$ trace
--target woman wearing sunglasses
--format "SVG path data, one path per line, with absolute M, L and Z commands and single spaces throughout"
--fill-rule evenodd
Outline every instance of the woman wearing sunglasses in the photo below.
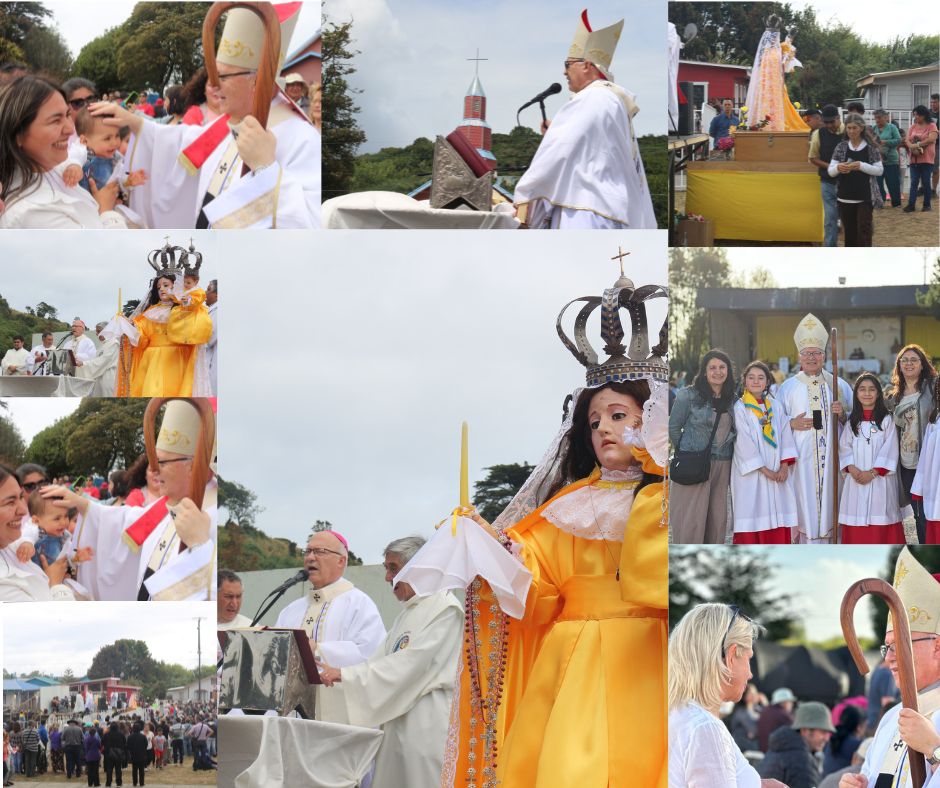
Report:
M 27 229 L 127 229 L 125 219 L 114 209 L 118 199 L 117 182 L 87 192 L 64 173 L 70 163 L 70 142 L 75 135 L 74 114 L 95 96 L 85 80 L 68 94 L 53 81 L 28 74 L 16 80 L 0 92 L 0 200 L 5 206 L 0 218 L 0 228 Z
M 741 699 L 751 678 L 750 661 L 753 655 L 753 643 L 762 629 L 736 606 L 717 603 L 697 605 L 679 621 L 669 638 L 668 672 L 669 788 L 787 788 L 776 779 L 761 779 L 757 772 L 746 760 L 719 716 L 719 707 L 726 702 L 736 703 Z

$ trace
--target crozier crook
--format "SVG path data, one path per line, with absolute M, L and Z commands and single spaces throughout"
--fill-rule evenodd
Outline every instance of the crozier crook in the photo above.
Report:
M 856 604 L 864 595 L 871 594 L 884 600 L 890 611 L 894 625 L 895 640 L 894 644 L 898 665 L 899 683 L 903 707 L 918 712 L 917 690 L 909 621 L 901 599 L 893 587 L 882 579 L 868 578 L 853 583 L 844 595 L 840 611 L 840 620 L 847 646 L 860 673 L 865 676 L 870 670 L 856 635 L 853 616 Z M 926 780 L 926 768 L 923 755 L 908 748 L 907 756 L 909 761 L 912 788 L 922 788 Z
M 144 417 L 144 437 L 149 466 L 152 471 L 160 471 L 156 453 L 156 416 L 162 406 L 174 399 L 183 399 L 195 408 L 200 418 L 200 429 L 192 461 L 191 483 L 189 497 L 198 508 L 202 508 L 206 485 L 208 481 L 213 447 L 215 443 L 215 419 L 209 401 L 203 398 L 156 397 L 149 400 Z
M 209 8 L 203 24 L 202 37 L 205 64 L 209 84 L 215 87 L 220 85 L 216 60 L 215 32 L 218 22 L 223 13 L 236 8 L 244 8 L 259 16 L 265 28 L 264 42 L 260 59 L 255 88 L 252 115 L 266 129 L 271 102 L 275 95 L 281 44 L 281 28 L 277 13 L 270 2 L 216 2 Z

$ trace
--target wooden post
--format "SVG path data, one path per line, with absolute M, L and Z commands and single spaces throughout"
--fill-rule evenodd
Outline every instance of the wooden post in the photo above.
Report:
M 894 626 L 894 645 L 898 666 L 899 682 L 903 707 L 918 712 L 917 688 L 910 629 L 906 611 L 900 597 L 891 585 L 879 578 L 869 578 L 858 581 L 849 587 L 843 598 L 840 611 L 840 620 L 847 646 L 860 673 L 866 675 L 869 669 L 855 631 L 853 616 L 856 604 L 864 595 L 869 594 L 879 597 L 885 601 L 890 610 Z M 912 788 L 921 788 L 926 780 L 926 768 L 922 754 L 908 748 L 911 782 Z

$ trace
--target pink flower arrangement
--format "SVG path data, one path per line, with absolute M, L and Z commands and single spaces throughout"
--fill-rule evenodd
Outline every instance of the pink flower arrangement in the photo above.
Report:
M 733 149 L 735 142 L 733 137 L 729 136 L 729 137 L 720 138 L 717 143 L 717 149 L 721 151 L 729 151 Z

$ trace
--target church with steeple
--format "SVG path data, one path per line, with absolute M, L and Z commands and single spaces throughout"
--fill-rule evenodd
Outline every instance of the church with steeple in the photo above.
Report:
M 463 119 L 458 127 L 458 131 L 469 143 L 473 145 L 482 157 L 492 162 L 495 169 L 495 157 L 492 152 L 492 133 L 490 125 L 486 122 L 486 96 L 479 78 L 478 65 L 481 59 L 477 51 L 477 57 L 472 59 L 476 62 L 475 76 L 464 98 Z

